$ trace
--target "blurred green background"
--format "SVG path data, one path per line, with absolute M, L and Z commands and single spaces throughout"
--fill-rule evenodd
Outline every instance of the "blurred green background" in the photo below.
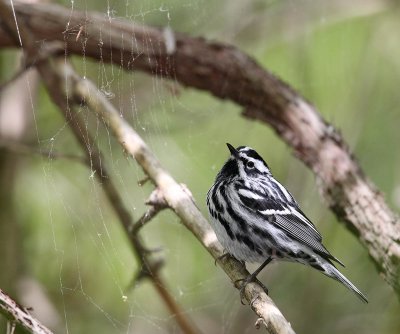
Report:
M 68 8 L 87 10 L 150 25 L 169 26 L 174 30 L 235 45 L 291 85 L 316 106 L 324 118 L 339 128 L 369 177 L 385 195 L 387 201 L 395 211 L 400 208 L 400 109 L 400 9 L 397 1 L 276 1 L 132 0 L 122 1 L 59 1 Z M 228 153 L 225 143 L 252 146 L 266 159 L 275 175 L 296 197 L 304 210 L 322 233 L 326 247 L 347 266 L 341 271 L 368 296 L 370 303 L 365 305 L 338 283 L 309 268 L 294 264 L 280 263 L 269 266 L 259 277 L 269 288 L 271 296 L 298 333 L 400 333 L 400 310 L 398 298 L 379 276 L 365 249 L 332 215 L 318 192 L 315 178 L 267 126 L 241 118 L 239 106 L 215 98 L 206 93 L 182 87 L 177 83 L 136 72 L 126 73 L 118 66 L 75 57 L 73 62 L 78 72 L 92 79 L 143 137 L 175 179 L 189 187 L 202 211 L 206 216 L 205 196 Z M 128 288 L 138 269 L 128 242 L 97 181 L 84 165 L 68 159 L 52 159 L 33 154 L 16 154 L 0 147 L 0 252 L 1 256 L 0 287 L 21 300 L 58 333 L 181 333 L 149 281 L 142 281 L 133 288 Z M 141 231 L 148 247 L 163 249 L 153 256 L 166 260 L 162 272 L 175 299 L 203 333 L 255 333 L 256 316 L 249 308 L 240 304 L 239 295 L 220 268 L 172 213 L 165 211 Z M 14 111 L 1 109 L 0 137 L 2 141 L 17 140 L 45 151 L 83 156 L 58 109 L 53 105 L 42 87 L 34 88 L 34 79 L 25 80 L 19 96 L 33 97 L 20 121 L 24 126 L 18 135 L 8 135 L 4 128 Z M 146 209 L 144 203 L 153 188 L 150 184 L 138 188 L 137 182 L 143 178 L 143 173 L 136 163 L 126 156 L 105 127 L 85 110 L 81 110 L 87 125 L 105 155 L 104 161 L 134 218 L 139 218 Z M 16 50 L 0 50 L 0 82 L 10 77 L 15 69 Z

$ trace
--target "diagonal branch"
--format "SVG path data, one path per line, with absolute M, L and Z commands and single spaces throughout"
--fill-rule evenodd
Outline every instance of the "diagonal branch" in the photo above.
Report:
M 52 160 L 57 159 L 63 159 L 78 162 L 87 166 L 91 164 L 83 157 L 77 155 L 71 154 L 67 154 L 51 150 L 52 151 L 45 151 L 33 146 L 22 144 L 18 142 L 7 140 L 0 139 L 0 148 L 17 154 L 26 155 L 38 155 Z
M 111 176 L 104 165 L 102 156 L 90 134 L 88 133 L 84 123 L 78 113 L 73 111 L 74 102 L 69 100 L 69 91 L 62 88 L 65 88 L 63 76 L 58 76 L 56 72 L 52 70 L 51 58 L 46 60 L 42 59 L 36 66 L 53 101 L 59 108 L 65 118 L 77 140 L 86 154 L 91 169 L 99 180 L 112 207 L 117 215 L 125 230 L 138 261 L 142 266 L 141 271 L 150 280 L 160 296 L 167 306 L 170 312 L 175 318 L 184 333 L 191 334 L 200 333 L 193 326 L 170 294 L 159 272 L 161 265 L 159 261 L 153 261 L 150 257 L 139 235 L 135 234 L 129 233 L 133 220 L 128 209 L 124 206 L 123 201 L 112 181 Z M 21 39 L 24 44 L 25 52 L 29 60 L 39 55 L 34 47 L 30 34 L 22 24 L 20 28 Z M 0 1 L 0 9 L 1 17 L 6 20 L 9 30 L 13 27 L 11 19 L 11 12 Z M 20 325 L 25 326 L 23 319 L 14 318 Z M 53 48 L 51 46 L 45 50 L 47 54 L 52 55 L 47 52 Z
M 145 172 L 161 191 L 165 200 L 170 208 L 175 212 L 182 222 L 199 240 L 219 264 L 238 288 L 241 286 L 234 282 L 245 279 L 249 274 L 241 263 L 231 258 L 219 259 L 223 251 L 208 223 L 199 211 L 192 198 L 184 187 L 178 184 L 161 165 L 142 139 L 120 115 L 105 96 L 89 80 L 81 79 L 67 64 L 59 62 L 57 67 L 53 68 L 53 74 L 59 76 L 60 80 L 65 76 L 68 83 L 68 91 L 73 92 L 75 97 L 86 104 L 101 118 L 107 123 L 122 146 L 141 166 Z M 245 295 L 252 308 L 260 318 L 262 318 L 267 329 L 272 333 L 294 333 L 289 324 L 259 283 L 249 283 L 245 289 Z
M 199 240 L 217 261 L 237 287 L 241 288 L 237 282 L 248 277 L 249 273 L 241 263 L 232 258 L 221 258 L 222 249 L 209 225 L 196 206 L 186 187 L 179 185 L 163 168 L 145 143 L 129 124 L 120 117 L 118 112 L 101 92 L 90 81 L 83 79 L 76 74 L 66 61 L 49 59 L 48 63 L 43 61 L 37 64 L 37 68 L 51 97 L 65 115 L 66 120 L 72 124 L 71 129 L 90 159 L 95 162 L 94 170 L 98 171 L 97 176 L 105 173 L 104 168 L 101 164 L 101 156 L 92 143 L 89 135 L 83 132 L 84 127 L 80 123 L 80 117 L 72 112 L 69 98 L 74 96 L 77 101 L 86 103 L 97 115 L 105 120 L 122 146 L 141 166 L 145 172 L 162 193 L 164 198 L 168 205 L 181 219 L 184 224 Z M 252 282 L 245 286 L 245 296 L 254 311 L 263 321 L 257 321 L 257 327 L 262 322 L 271 334 L 294 334 L 290 325 L 258 282 Z M 109 177 L 101 180 L 111 203 L 128 233 L 132 223 L 129 214 L 123 205 Z M 30 58 L 35 56 L 37 51 L 32 44 L 29 30 L 22 24 L 24 28 L 20 28 L 22 40 L 25 44 L 25 50 Z M 9 31 L 13 26 L 10 18 L 11 11 L 4 2 L 0 1 L 0 7 L 4 14 L 2 18 L 7 22 Z M 159 289 L 159 293 L 163 298 L 166 291 L 163 285 L 155 284 Z M 136 250 L 137 235 L 130 234 L 131 240 Z M 155 274 L 149 266 L 149 273 Z M 174 302 L 171 298 L 169 302 Z
M 130 229 L 133 223 L 133 219 L 127 208 L 124 206 L 123 201 L 117 189 L 112 182 L 112 177 L 108 172 L 104 164 L 104 160 L 101 153 L 96 147 L 96 145 L 90 134 L 86 132 L 84 124 L 77 112 L 68 107 L 68 96 L 62 90 L 62 85 L 63 77 L 54 77 L 50 65 L 44 64 L 39 70 L 46 87 L 55 104 L 57 104 L 69 124 L 72 131 L 86 154 L 91 164 L 91 168 L 95 173 L 110 203 L 122 224 L 130 241 L 138 261 L 141 265 L 141 272 L 146 273 L 145 277 L 149 278 L 155 288 L 180 326 L 183 332 L 189 334 L 199 333 L 190 323 L 174 299 L 170 294 L 159 272 L 160 267 L 160 262 L 151 259 L 139 235 L 130 233 Z
M 130 234 L 137 234 L 142 227 L 149 222 L 162 210 L 168 207 L 168 206 L 159 190 L 155 189 L 148 200 L 147 199 L 146 204 L 150 205 L 150 208 L 140 217 L 138 221 L 130 226 L 129 230 Z
M 141 272 L 146 274 L 143 276 L 149 278 L 155 288 L 180 326 L 183 332 L 189 334 L 193 334 L 198 333 L 190 323 L 174 299 L 170 294 L 159 272 L 160 267 L 160 262 L 151 259 L 139 235 L 130 233 L 130 228 L 133 223 L 133 219 L 127 208 L 124 206 L 123 201 L 117 189 L 112 182 L 112 178 L 105 167 L 103 157 L 101 153 L 96 147 L 96 145 L 90 134 L 86 132 L 84 124 L 77 112 L 71 109 L 68 105 L 68 95 L 62 89 L 62 82 L 66 79 L 61 76 L 56 77 L 48 64 L 42 64 L 39 69 L 41 75 L 44 83 L 54 102 L 61 110 L 76 138 L 81 145 L 88 158 L 91 163 L 91 168 L 95 173 L 110 203 L 122 224 L 130 241 L 138 261 L 141 265 Z
M 76 54 L 116 63 L 127 70 L 141 70 L 152 75 L 172 78 L 184 85 L 205 90 L 222 99 L 230 99 L 244 108 L 244 117 L 260 121 L 272 127 L 277 133 L 294 151 L 297 157 L 310 167 L 318 179 L 318 183 L 330 207 L 340 221 L 344 221 L 349 230 L 356 235 L 367 248 L 379 271 L 400 296 L 400 237 L 399 218 L 387 205 L 382 195 L 371 181 L 367 178 L 338 131 L 321 117 L 315 108 L 285 83 L 257 64 L 252 58 L 233 47 L 169 31 L 165 33 L 162 29 L 137 25 L 125 20 L 109 20 L 98 14 L 76 11 L 72 12 L 57 5 L 27 5 L 14 1 L 17 18 L 25 24 L 34 35 L 36 40 L 63 41 L 66 47 L 66 54 Z M 0 46 L 19 46 L 8 34 L 0 23 Z M 64 27 L 75 27 L 70 29 Z
M 78 76 L 65 60 L 54 60 L 50 58 L 48 62 L 43 61 L 37 64 L 37 68 L 52 99 L 60 108 L 79 142 L 93 164 L 92 168 L 100 179 L 112 205 L 128 233 L 132 223 L 128 212 L 124 207 L 117 191 L 113 186 L 109 177 L 105 178 L 101 177 L 105 172 L 100 153 L 87 133 L 78 115 L 72 111 L 70 103 L 75 102 L 69 98 L 74 97 L 78 103 L 83 102 L 101 118 L 105 120 L 122 146 L 141 166 L 145 172 L 162 193 L 163 197 L 169 206 L 179 216 L 186 227 L 191 231 L 218 262 L 238 288 L 241 287 L 237 282 L 247 277 L 249 273 L 241 263 L 232 258 L 225 258 L 221 259 L 222 249 L 208 223 L 198 209 L 186 188 L 180 185 L 167 173 L 142 139 L 125 120 L 120 117 L 118 112 L 101 92 L 89 81 Z M 294 334 L 292 328 L 258 282 L 253 282 L 245 286 L 245 296 L 252 308 L 260 318 L 268 331 L 274 334 Z M 30 32 L 24 25 L 20 24 L 21 35 L 28 58 L 35 58 L 37 51 L 31 43 Z M 0 0 L 0 8 L 3 12 L 2 18 L 6 20 L 9 30 L 13 27 L 10 17 L 11 10 Z M 162 298 L 167 291 L 162 284 L 154 284 Z M 138 236 L 129 234 L 135 250 L 141 249 L 134 244 L 138 242 Z M 152 274 L 154 282 L 157 274 L 149 265 L 148 271 Z M 173 300 L 169 299 L 166 305 L 173 307 L 168 302 L 175 304 Z
M 6 294 L 0 289 L 0 312 L 4 314 L 6 317 L 22 326 L 23 328 L 32 333 L 37 334 L 52 334 L 52 332 L 38 321 L 38 320 L 29 314 L 26 309 L 17 304 L 11 297 Z

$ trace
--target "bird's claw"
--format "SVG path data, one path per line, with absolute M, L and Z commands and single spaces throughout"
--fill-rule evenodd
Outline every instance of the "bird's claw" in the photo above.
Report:
M 231 255 L 228 253 L 223 253 L 223 254 L 215 259 L 215 266 L 217 265 L 217 261 L 223 260 L 222 259 L 227 257 Z
M 248 284 L 255 281 L 255 278 L 250 275 L 248 277 L 243 279 L 239 279 L 234 282 L 236 284 L 235 285 L 240 282 L 243 282 L 239 290 L 241 302 L 242 305 L 246 305 L 246 303 L 242 301 L 245 300 L 246 300 L 245 293 L 245 288 L 247 285 Z M 268 288 L 260 282 L 258 282 L 261 287 L 263 288 L 264 292 L 268 295 L 269 293 Z M 252 306 L 254 302 L 258 299 L 259 296 L 257 294 L 251 301 L 249 305 Z
M 243 279 L 239 279 L 235 281 L 235 285 L 240 282 L 244 282 L 241 285 L 239 290 L 241 303 L 242 305 L 246 305 L 247 304 L 243 301 L 246 300 L 245 295 L 245 288 L 249 282 L 250 283 L 252 280 L 251 278 L 250 281 L 248 276 L 247 278 Z

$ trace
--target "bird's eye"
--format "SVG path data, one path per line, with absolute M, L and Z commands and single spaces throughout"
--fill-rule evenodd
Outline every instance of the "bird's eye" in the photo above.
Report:
M 246 167 L 249 169 L 253 169 L 254 167 L 254 162 L 250 161 L 249 160 L 246 164 Z

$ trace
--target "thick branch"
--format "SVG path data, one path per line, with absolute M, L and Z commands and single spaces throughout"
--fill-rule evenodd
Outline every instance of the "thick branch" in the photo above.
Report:
M 52 334 L 52 332 L 27 312 L 24 308 L 19 305 L 10 297 L 6 294 L 0 289 L 0 312 L 4 314 L 8 318 L 12 321 L 17 323 L 27 330 L 32 333 L 39 334 Z
M 400 294 L 400 238 L 399 219 L 388 207 L 379 191 L 365 176 L 343 139 L 334 128 L 323 119 L 312 106 L 286 84 L 261 67 L 251 58 L 233 47 L 207 41 L 201 38 L 194 38 L 156 28 L 139 26 L 129 21 L 111 20 L 100 15 L 67 10 L 59 6 L 41 5 L 29 6 L 15 1 L 16 17 L 26 24 L 37 40 L 52 40 L 65 41 L 68 54 L 83 55 L 107 62 L 113 62 L 129 70 L 135 69 L 145 71 L 152 75 L 170 77 L 185 85 L 209 91 L 217 97 L 229 99 L 244 107 L 244 116 L 264 122 L 271 126 L 287 144 L 293 148 L 298 158 L 311 168 L 319 180 L 319 184 L 331 208 L 339 219 L 345 222 L 350 231 L 357 235 L 368 249 L 372 258 L 387 282 Z M 0 46 L 17 46 L 13 39 L 8 36 L 5 29 L 0 29 Z

